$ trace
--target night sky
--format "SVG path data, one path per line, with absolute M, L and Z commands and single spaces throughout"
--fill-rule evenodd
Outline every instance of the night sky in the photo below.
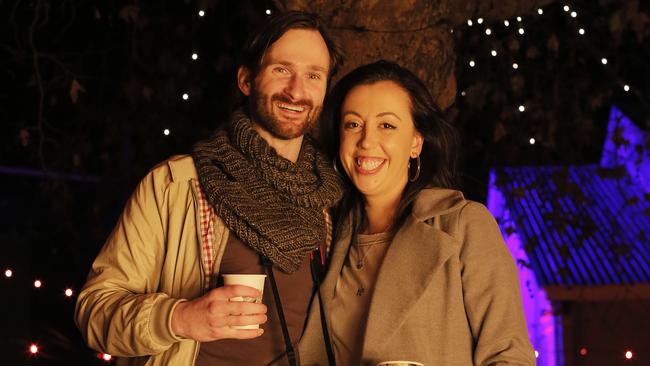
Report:
M 237 99 L 234 81 L 239 49 L 250 29 L 275 10 L 271 1 L 44 1 L 0 1 L 0 60 L 2 64 L 0 96 L 0 238 L 0 290 L 5 298 L 1 305 L 0 348 L 4 365 L 102 365 L 97 353 L 85 347 L 73 322 L 74 302 L 91 263 L 114 224 L 133 187 L 153 165 L 174 154 L 187 153 L 194 142 L 207 136 L 225 120 Z M 552 3 L 541 12 L 522 15 L 522 20 L 489 19 L 448 25 L 456 40 L 458 93 L 456 103 L 444 113 L 457 126 L 461 137 L 460 184 L 469 198 L 485 202 L 489 168 L 499 166 L 571 165 L 599 162 L 610 105 L 616 104 L 643 129 L 650 130 L 648 95 L 650 54 L 650 21 L 648 1 L 584 1 L 570 2 L 571 10 L 564 11 L 561 3 Z M 41 348 L 36 356 L 30 355 L 29 346 L 34 343 Z M 40 288 L 33 287 L 36 278 L 44 282 Z M 65 288 L 73 289 L 71 298 L 64 294 Z

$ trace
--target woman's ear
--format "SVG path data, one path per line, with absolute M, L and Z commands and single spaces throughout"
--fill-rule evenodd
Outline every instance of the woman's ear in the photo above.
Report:
M 237 83 L 240 90 L 245 96 L 250 96 L 251 86 L 251 82 L 250 78 L 251 74 L 249 69 L 241 65 L 238 70 L 237 77 Z
M 422 150 L 424 139 L 421 133 L 416 131 L 412 141 L 411 148 L 411 152 L 410 157 L 414 158 L 420 155 Z

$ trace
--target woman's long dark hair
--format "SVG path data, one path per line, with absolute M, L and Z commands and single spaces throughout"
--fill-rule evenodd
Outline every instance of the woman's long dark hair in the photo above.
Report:
M 358 67 L 342 78 L 334 88 L 327 101 L 323 119 L 325 140 L 330 142 L 328 151 L 334 158 L 339 168 L 342 166 L 338 158 L 340 139 L 341 110 L 344 99 L 353 88 L 360 85 L 367 85 L 382 81 L 392 81 L 406 91 L 410 98 L 412 118 L 416 129 L 422 136 L 424 140 L 420 156 L 421 170 L 419 178 L 415 182 L 408 181 L 401 198 L 392 227 L 393 231 L 397 231 L 411 211 L 412 204 L 419 192 L 428 187 L 453 188 L 455 184 L 455 168 L 457 156 L 457 137 L 454 127 L 444 120 L 427 87 L 419 78 L 410 71 L 392 62 L 382 60 Z M 339 169 L 349 185 L 349 190 L 337 207 L 335 214 L 337 225 L 336 236 L 340 237 L 342 225 L 346 217 L 352 212 L 352 234 L 357 233 L 361 227 L 367 223 L 361 194 L 353 185 L 343 170 Z M 412 165 L 409 171 L 416 169 Z

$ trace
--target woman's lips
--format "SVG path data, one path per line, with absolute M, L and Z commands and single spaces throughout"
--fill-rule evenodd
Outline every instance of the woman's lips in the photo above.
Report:
M 386 159 L 373 157 L 355 157 L 355 166 L 357 171 L 361 174 L 373 174 L 380 170 L 384 163 L 385 163 Z

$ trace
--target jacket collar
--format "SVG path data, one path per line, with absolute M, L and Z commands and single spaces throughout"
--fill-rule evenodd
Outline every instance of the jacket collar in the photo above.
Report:
M 412 212 L 412 216 L 419 221 L 425 221 L 433 217 L 439 216 L 453 211 L 458 209 L 464 204 L 465 200 L 462 192 L 450 189 L 434 188 L 423 190 L 419 193 L 413 205 Z
M 379 272 L 369 312 L 364 344 L 364 355 L 369 357 L 380 356 L 373 353 L 380 351 L 407 317 L 414 306 L 422 295 L 435 274 L 458 249 L 457 241 L 446 233 L 424 222 L 434 217 L 457 210 L 463 205 L 464 199 L 462 193 L 453 190 L 441 189 L 428 189 L 421 192 L 416 199 L 411 214 L 397 233 L 392 241 Z M 329 269 L 321 288 L 324 310 L 327 315 L 328 323 L 331 324 L 330 311 L 336 285 L 351 244 L 350 221 L 342 232 L 342 236 L 335 244 L 330 259 Z

